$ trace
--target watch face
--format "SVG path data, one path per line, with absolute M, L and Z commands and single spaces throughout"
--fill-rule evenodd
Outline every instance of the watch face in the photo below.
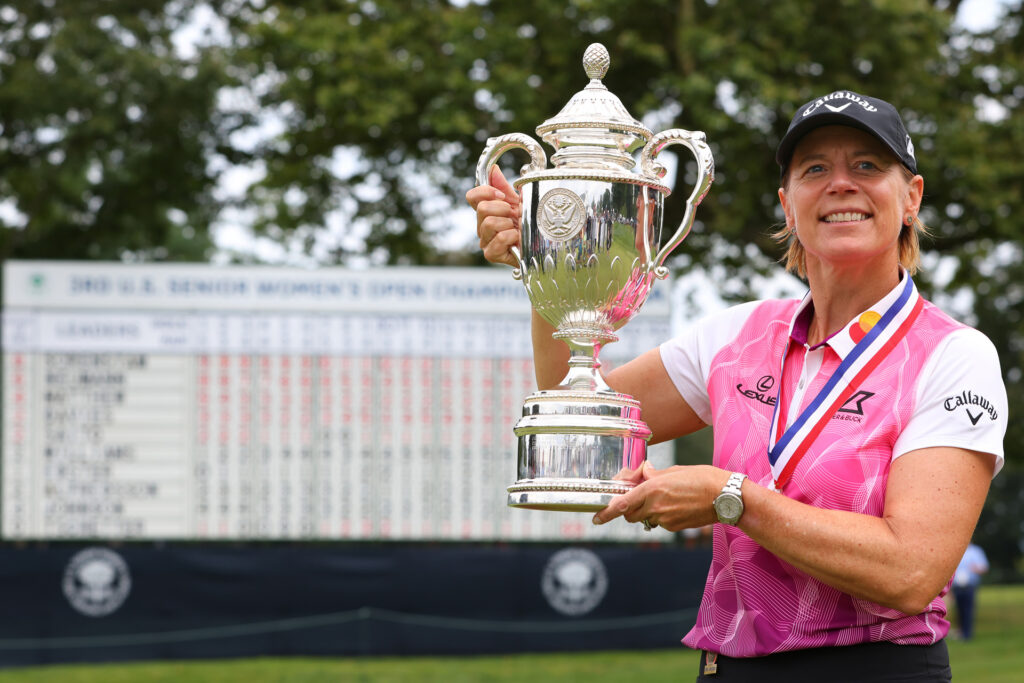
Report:
M 715 507 L 720 521 L 731 523 L 735 523 L 743 511 L 743 505 L 742 501 L 739 497 L 732 494 L 722 494 L 715 502 Z

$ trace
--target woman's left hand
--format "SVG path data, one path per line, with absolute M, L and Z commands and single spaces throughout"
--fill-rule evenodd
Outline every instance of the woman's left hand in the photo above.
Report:
M 709 465 L 675 466 L 659 470 L 646 462 L 641 473 L 642 481 L 632 490 L 614 498 L 608 506 L 596 514 L 593 519 L 595 524 L 602 524 L 621 516 L 627 521 L 633 523 L 647 521 L 650 526 L 660 526 L 670 531 L 701 527 L 716 521 L 713 505 L 713 500 L 727 483 L 729 472 Z

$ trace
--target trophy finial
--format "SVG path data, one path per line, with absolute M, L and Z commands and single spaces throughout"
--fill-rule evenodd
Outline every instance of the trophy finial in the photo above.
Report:
M 587 76 L 591 79 L 601 80 L 606 74 L 610 64 L 610 56 L 608 51 L 602 43 L 592 43 L 585 51 L 583 58 L 583 65 Z
M 536 128 L 537 134 L 557 151 L 550 159 L 556 168 L 566 167 L 595 169 L 599 168 L 628 171 L 636 164 L 631 152 L 646 144 L 653 134 L 650 130 L 628 112 L 619 99 L 600 81 L 606 74 L 610 64 L 609 52 L 603 44 L 593 42 L 584 51 L 582 63 L 590 80 L 586 86 L 575 94 L 556 116 L 550 118 Z

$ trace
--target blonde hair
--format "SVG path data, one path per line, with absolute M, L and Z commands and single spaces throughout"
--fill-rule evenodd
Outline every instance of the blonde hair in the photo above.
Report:
M 929 237 L 931 233 L 919 217 L 915 216 L 910 226 L 903 224 L 899 238 L 899 262 L 911 276 L 915 275 L 920 264 L 920 236 Z M 786 254 L 779 260 L 784 262 L 786 270 L 806 280 L 806 253 L 795 233 L 788 225 L 783 225 L 770 235 L 779 244 L 788 243 Z M 908 182 L 915 176 L 909 169 L 901 165 L 905 180 Z M 782 180 L 783 190 L 787 187 L 789 179 L 788 167 Z

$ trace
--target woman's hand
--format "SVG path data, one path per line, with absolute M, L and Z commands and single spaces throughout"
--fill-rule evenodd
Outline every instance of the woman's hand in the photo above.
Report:
M 484 257 L 491 262 L 519 267 L 519 263 L 511 251 L 512 246 L 518 246 L 520 241 L 520 196 L 504 177 L 499 168 L 496 166 L 491 169 L 490 184 L 475 187 L 466 193 L 466 200 L 477 213 L 477 232 Z
M 645 462 L 642 471 L 642 481 L 634 489 L 613 499 L 607 507 L 596 514 L 593 520 L 595 524 L 602 524 L 620 516 L 632 523 L 646 521 L 652 526 L 660 526 L 670 531 L 700 527 L 717 521 L 712 504 L 714 499 L 728 480 L 729 472 L 708 465 L 688 466 L 674 466 L 659 470 Z

